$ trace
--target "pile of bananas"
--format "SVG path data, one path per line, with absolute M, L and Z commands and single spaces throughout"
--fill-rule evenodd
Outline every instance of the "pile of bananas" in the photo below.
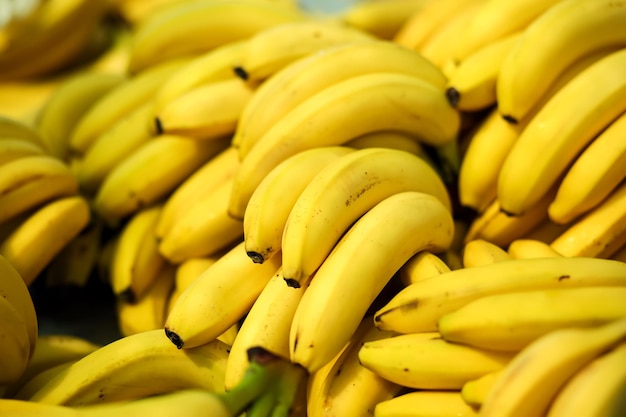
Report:
M 0 400 L 0 417 L 149 415 L 283 417 L 626 416 L 626 6 L 626 2 L 607 0 L 364 0 L 329 14 L 291 0 L 51 0 L 36 2 L 0 1 Z M 113 295 L 120 338 L 101 345 L 79 335 L 41 333 L 31 286 L 83 288 L 96 279 Z

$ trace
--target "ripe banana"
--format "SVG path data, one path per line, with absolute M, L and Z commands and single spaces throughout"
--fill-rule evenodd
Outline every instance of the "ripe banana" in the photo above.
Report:
M 46 153 L 43 147 L 34 143 L 17 138 L 9 137 L 0 137 L 0 166 L 13 161 L 22 157 L 40 155 Z
M 495 416 L 502 417 L 526 415 L 541 415 L 547 412 L 551 401 L 557 393 L 573 375 L 599 355 L 614 348 L 626 338 L 626 317 L 606 324 L 589 328 L 565 328 L 553 331 L 536 340 L 517 355 L 505 368 L 496 381 L 480 410 L 481 415 L 488 417 Z
M 129 302 L 140 300 L 153 284 L 156 278 L 163 269 L 166 263 L 165 259 L 158 250 L 158 242 L 154 230 L 162 209 L 161 205 L 154 205 L 142 209 L 133 214 L 120 231 L 118 235 L 118 241 L 114 249 L 110 263 L 110 282 L 113 293 L 117 296 Z
M 419 252 L 407 261 L 398 272 L 400 279 L 405 286 L 415 282 L 432 278 L 451 270 L 449 266 L 445 263 L 441 257 L 427 250 Z
M 384 1 L 372 0 L 353 2 L 349 8 L 340 14 L 340 20 L 349 26 L 370 34 L 381 39 L 392 40 L 396 34 L 409 18 L 414 14 L 420 13 L 430 2 L 429 0 L 386 0 Z
M 35 375 L 23 384 L 23 385 L 15 394 L 10 397 L 4 397 L 7 398 L 11 398 L 23 400 L 27 400 L 32 397 L 32 395 L 47 383 L 52 378 L 57 374 L 68 367 L 76 361 L 69 361 L 48 368 Z
M 294 108 L 322 90 L 338 83 L 360 75 L 382 72 L 392 72 L 410 75 L 420 78 L 442 89 L 445 88 L 446 79 L 439 69 L 419 54 L 390 42 L 380 41 L 361 41 L 327 48 L 322 52 L 309 55 L 291 64 L 271 77 L 260 85 L 242 114 L 233 141 L 234 146 L 239 148 L 241 157 L 245 158 L 250 150 L 270 128 Z M 370 58 L 377 55 L 376 61 Z
M 399 192 L 386 198 L 369 210 L 350 227 L 315 273 L 296 310 L 290 333 L 290 356 L 292 361 L 313 372 L 332 359 L 350 338 L 375 298 L 401 266 L 416 253 L 423 250 L 440 251 L 447 249 L 451 243 L 454 225 L 450 212 L 442 202 L 431 195 L 415 191 Z
M 462 253 L 462 261 L 465 268 L 473 267 L 482 265 L 486 265 L 504 260 L 513 259 L 508 252 L 499 246 L 489 241 L 482 239 L 474 239 L 467 242 L 464 246 Z
M 38 209 L 13 231 L 0 245 L 0 254 L 6 258 L 18 271 L 27 285 L 30 285 L 49 263 L 52 259 L 58 253 L 88 225 L 91 216 L 89 204 L 82 196 L 74 196 L 70 197 L 62 197 L 48 203 Z
M 242 221 L 228 216 L 227 205 L 233 182 L 231 178 L 216 186 L 203 198 L 192 203 L 186 211 L 185 216 L 175 220 L 168 232 L 161 236 L 158 246 L 159 252 L 168 260 L 173 263 L 178 263 L 194 257 L 209 256 L 241 240 L 243 233 Z
M 436 172 L 420 158 L 406 152 L 385 148 L 369 148 L 351 152 L 332 161 L 318 172 L 300 194 L 292 208 L 285 224 L 282 239 L 282 261 L 284 278 L 295 285 L 308 279 L 319 267 L 343 234 L 355 221 L 382 200 L 395 194 L 406 191 L 416 191 L 434 196 L 449 210 L 452 210 L 447 188 Z
M 614 2 L 610 0 L 564 0 L 555 4 L 539 16 L 525 31 L 519 42 L 514 45 L 503 63 L 498 77 L 497 90 L 498 107 L 503 117 L 514 122 L 523 120 L 547 91 L 550 86 L 566 68 L 587 54 L 610 47 L 626 45 L 626 33 L 622 30 L 626 17 L 626 4 Z M 618 73 L 623 73 L 623 68 L 614 68 L 617 72 L 614 79 L 609 74 L 599 75 L 590 86 L 584 88 L 585 92 L 597 91 L 586 101 L 593 108 L 599 105 L 594 99 L 599 99 L 602 95 L 598 80 L 618 80 L 607 84 L 608 88 L 618 88 L 622 85 Z M 575 108 L 576 101 L 568 104 L 575 107 L 561 110 L 568 115 L 582 113 L 582 108 Z M 561 128 L 556 120 L 551 123 L 558 132 Z M 575 97 L 586 93 L 578 91 Z M 503 16 L 497 15 L 499 24 Z M 552 138 L 552 133 L 545 133 Z M 550 2 L 536 2 L 546 4 Z
M 322 146 L 296 153 L 286 159 L 273 168 L 254 191 L 246 208 L 243 219 L 243 227 L 245 247 L 247 254 L 254 262 L 261 263 L 273 256 L 281 250 L 283 233 L 288 217 L 300 195 L 310 182 L 322 169 L 343 156 L 352 152 L 351 148 L 340 146 Z
M 162 394 L 186 388 L 200 388 L 216 392 L 223 392 L 224 373 L 227 356 L 227 346 L 219 341 L 213 341 L 197 348 L 183 351 L 176 349 L 164 335 L 162 329 L 158 329 L 139 333 L 113 341 L 80 359 L 52 379 L 31 397 L 31 401 L 42 403 L 74 406 L 130 400 L 158 394 Z
M 194 138 L 205 140 L 210 140 L 232 135 L 235 131 L 240 115 L 254 93 L 254 89 L 247 83 L 238 78 L 232 77 L 203 84 L 193 88 L 165 104 L 157 113 L 155 122 L 158 133 L 175 134 L 185 135 Z
M 306 17 L 294 8 L 289 8 L 267 2 L 251 0 L 224 1 L 206 0 L 199 0 L 191 2 L 184 2 L 155 13 L 137 27 L 130 55 L 129 72 L 135 73 L 159 63 L 173 58 L 206 52 L 230 42 L 246 39 L 260 31 L 279 24 L 294 21 L 302 20 Z
M 626 285 L 625 274 L 626 264 L 611 260 L 579 257 L 574 258 L 560 257 L 551 258 L 516 259 L 497 262 L 492 264 L 456 270 L 442 274 L 435 279 L 422 281 L 411 285 L 401 290 L 383 307 L 376 312 L 375 321 L 379 328 L 404 333 L 433 330 L 437 328 L 437 321 L 444 315 L 454 311 L 481 297 L 509 292 L 597 286 L 610 286 L 617 287 Z
M 548 218 L 546 219 L 523 236 L 521 237 L 524 239 L 538 240 L 542 242 L 548 243 L 554 240 L 561 234 L 569 227 L 570 223 L 563 225 L 553 222 Z
M 27 366 L 33 347 L 31 344 L 29 335 L 30 331 L 25 319 L 6 297 L 0 297 L 0 334 L 2 334 L 2 342 L 0 345 L 0 363 L 2 366 L 2 374 L 0 374 L 0 387 L 15 382 L 20 378 Z
M 89 109 L 94 104 L 104 95 L 122 83 L 126 79 L 123 75 L 98 72 L 87 72 L 77 74 L 64 81 L 53 92 L 38 114 L 35 124 L 50 154 L 63 160 L 68 159 L 69 139 L 76 124 Z
M 170 135 L 161 135 L 145 143 L 125 158 L 106 176 L 93 201 L 94 210 L 106 221 L 110 223 L 115 223 L 144 207 L 154 203 L 168 194 L 208 160 L 223 150 L 228 146 L 228 139 L 222 139 L 214 141 L 197 141 L 184 136 Z M 176 154 L 176 158 L 171 157 Z
M 387 400 L 400 393 L 405 388 L 387 380 L 366 368 L 359 362 L 358 354 L 363 343 L 390 337 L 393 333 L 381 331 L 374 327 L 371 317 L 366 317 L 361 323 L 353 336 L 344 349 L 331 361 L 321 369 L 311 375 L 308 380 L 307 413 L 308 417 L 340 417 L 357 417 L 373 414 L 374 408 L 379 402 Z
M 467 381 L 463 386 L 461 390 L 461 395 L 464 401 L 469 405 L 475 408 L 480 408 L 495 382 L 503 370 L 493 371 L 473 380 Z
M 239 65 L 234 68 L 235 73 L 243 79 L 252 82 L 259 82 L 268 78 L 292 62 L 305 56 L 328 48 L 337 45 L 377 39 L 365 32 L 334 21 L 314 19 L 290 22 L 270 27 L 255 34 L 249 39 Z
M 379 403 L 375 406 L 374 415 L 377 417 L 394 417 L 401 416 L 409 409 L 412 417 L 431 417 L 435 416 L 439 417 L 450 416 L 475 417 L 479 415 L 478 411 L 466 403 L 458 392 L 454 391 L 429 391 L 426 390 L 409 392 Z
M 202 200 L 212 193 L 215 188 L 232 177 L 238 168 L 239 164 L 238 152 L 235 147 L 229 146 L 217 154 L 206 162 L 192 174 L 171 193 L 163 204 L 163 208 L 155 229 L 156 236 L 160 239 L 171 231 L 173 224 L 186 216 L 190 209 L 196 202 Z
M 623 395 L 626 385 L 626 375 L 623 364 L 626 363 L 626 343 L 622 343 L 613 349 L 595 358 L 572 376 L 558 393 L 550 405 L 547 417 L 553 417 L 577 415 L 581 417 L 602 416 L 614 416 L 623 415 L 626 411 L 626 406 Z M 598 392 L 594 392 L 594 387 L 603 387 Z M 587 396 L 591 392 L 595 393 L 591 396 Z
M 303 150 L 319 146 L 340 145 L 363 134 L 379 130 L 399 130 L 419 137 L 425 143 L 435 146 L 443 145 L 456 139 L 460 125 L 460 115 L 450 107 L 441 91 L 430 83 L 416 77 L 397 73 L 375 73 L 353 77 L 326 88 L 303 102 L 287 114 L 266 133 L 244 158 L 236 177 L 228 212 L 235 217 L 241 218 L 253 191 L 272 168 L 288 157 Z
M 567 223 L 597 207 L 618 185 L 626 176 L 626 141 L 622 140 L 626 132 L 626 112 L 615 120 L 589 144 L 576 159 L 560 181 L 555 198 L 548 208 L 549 217 L 556 223 Z M 599 167 L 596 161 L 604 161 Z
M 548 257 L 557 257 L 562 255 L 550 246 L 550 244 L 540 240 L 532 238 L 520 238 L 512 241 L 508 246 L 507 251 L 512 258 L 517 259 L 529 258 Z
M 242 318 L 249 310 L 265 286 L 280 266 L 280 257 L 276 256 L 263 264 L 255 264 L 246 256 L 243 241 L 229 251 L 197 277 L 179 297 L 171 308 L 164 327 L 166 335 L 177 348 L 191 348 L 210 342 Z M 200 320 L 189 320 L 190 317 L 203 318 Z
M 3 223 L 55 199 L 78 194 L 78 182 L 65 163 L 47 154 L 22 157 L 0 166 L 0 223 Z
M 424 332 L 399 335 L 389 337 L 363 343 L 358 354 L 359 360 L 363 366 L 382 377 L 405 387 L 417 389 L 441 389 L 460 390 L 465 382 L 501 369 L 509 363 L 515 353 L 502 352 L 447 342 L 436 332 Z
M 381 147 L 402 150 L 418 156 L 430 164 L 433 168 L 438 169 L 432 158 L 427 152 L 424 146 L 420 143 L 418 138 L 415 138 L 403 133 L 390 130 L 388 131 L 379 131 L 368 133 L 346 142 L 344 146 L 356 149 L 360 149 L 376 147 Z
M 626 287 L 598 287 L 551 289 L 533 291 L 513 292 L 482 297 L 456 310 L 441 317 L 438 322 L 438 329 L 444 339 L 452 342 L 496 350 L 519 351 L 541 336 L 559 328 L 570 327 L 587 327 L 596 326 L 626 316 L 626 307 L 623 302 L 626 296 Z
M 41 136 L 35 128 L 28 124 L 15 118 L 3 115 L 0 115 L 0 137 L 7 138 L 21 139 L 43 148 L 44 146 Z

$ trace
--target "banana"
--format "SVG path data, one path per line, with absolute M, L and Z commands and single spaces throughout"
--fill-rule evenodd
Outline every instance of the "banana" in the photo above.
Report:
M 2 344 L 0 344 L 0 362 L 2 366 L 2 373 L 0 376 L 0 386 L 4 386 L 15 382 L 20 378 L 27 366 L 31 353 L 32 347 L 30 342 L 28 325 L 25 320 L 7 298 L 0 296 L 0 334 L 2 334 Z
M 365 32 L 337 22 L 318 19 L 290 22 L 270 27 L 257 33 L 250 38 L 241 59 L 241 63 L 234 68 L 235 73 L 241 78 L 250 82 L 259 82 L 268 78 L 289 64 L 305 56 L 336 45 L 377 39 Z
M 517 32 L 488 44 L 480 48 L 461 60 L 449 77 L 446 94 L 451 104 L 462 111 L 476 111 L 485 109 L 495 105 L 497 101 L 496 92 L 496 84 L 502 63 L 512 47 L 521 38 L 521 33 Z
M 0 115 L 0 136 L 4 138 L 9 138 L 20 139 L 42 148 L 44 148 L 43 141 L 38 131 L 32 126 L 24 122 L 10 116 Z
M 450 198 L 446 187 L 436 172 L 420 158 L 406 152 L 384 148 L 370 148 L 354 151 L 342 156 L 331 162 L 314 176 L 298 197 L 290 212 L 284 227 L 282 239 L 282 261 L 284 278 L 295 285 L 309 278 L 319 267 L 343 234 L 355 221 L 382 200 L 397 193 L 408 191 L 416 191 L 431 195 L 438 199 L 444 207 L 451 211 Z
M 194 138 L 205 140 L 210 140 L 232 135 L 235 131 L 240 115 L 254 93 L 254 89 L 247 83 L 238 78 L 233 77 L 227 79 L 210 82 L 200 85 L 173 99 L 163 106 L 156 116 L 155 122 L 158 133 L 185 135 Z
M 405 286 L 415 282 L 435 277 L 452 269 L 443 261 L 441 257 L 427 250 L 419 252 L 412 257 L 402 266 L 398 272 L 400 279 Z
M 626 87 L 617 74 L 621 74 L 626 64 L 626 50 L 621 49 L 599 59 L 581 71 L 551 97 L 530 120 L 503 163 L 498 178 L 498 197 L 501 202 L 503 210 L 513 215 L 519 215 L 546 194 L 547 190 L 559 182 L 561 177 L 580 152 L 599 133 L 623 112 L 626 104 L 623 98 Z M 527 166 L 531 152 L 533 169 L 527 172 L 523 181 L 514 177 L 520 175 L 521 165 Z M 582 101 L 575 99 L 585 93 L 589 99 Z M 576 120 L 572 123 L 571 114 L 578 114 Z M 606 82 L 616 78 L 618 82 Z
M 322 169 L 343 156 L 353 152 L 351 148 L 339 146 L 322 146 L 299 152 L 289 157 L 272 169 L 255 190 L 247 204 L 243 219 L 243 227 L 245 248 L 248 255 L 254 262 L 261 263 L 273 256 L 281 250 L 283 234 L 288 217 L 300 195 L 310 182 Z
M 550 243 L 550 247 L 564 256 L 572 256 L 609 257 L 625 243 L 626 237 L 626 225 L 624 225 L 626 218 L 626 183 L 622 183 L 602 202 L 594 209 L 572 224 L 560 235 Z
M 103 96 L 89 108 L 76 124 L 69 139 L 70 154 L 82 155 L 89 149 L 96 138 L 129 113 L 149 101 L 154 95 L 156 90 L 173 74 L 190 60 L 182 58 L 175 60 L 170 60 L 133 76 L 129 78 Z
M 467 242 L 464 247 L 462 254 L 463 258 L 462 260 L 464 268 L 469 268 L 482 265 L 486 265 L 504 260 L 512 259 L 511 255 L 505 250 L 499 246 L 489 241 L 482 239 L 474 239 Z
M 280 266 L 280 257 L 276 256 L 263 264 L 255 264 L 246 256 L 243 241 L 230 250 L 192 282 L 188 288 L 179 296 L 166 318 L 165 332 L 170 341 L 178 348 L 191 348 L 210 342 L 242 318 L 249 310 L 264 287 Z M 201 317 L 203 320 L 189 320 L 189 317 Z
M 227 355 L 227 346 L 218 340 L 196 348 L 183 351 L 176 349 L 163 334 L 162 328 L 139 333 L 118 339 L 102 347 L 80 359 L 54 377 L 30 398 L 31 401 L 48 404 L 78 406 L 108 402 L 125 401 L 174 391 L 187 388 L 200 388 L 215 392 L 223 391 L 224 372 Z
M 512 258 L 517 259 L 529 258 L 548 257 L 557 257 L 562 255 L 550 246 L 550 244 L 540 240 L 531 238 L 520 238 L 512 241 L 508 246 L 507 251 Z
M 235 217 L 242 217 L 252 192 L 268 172 L 281 161 L 300 151 L 318 146 L 340 145 L 363 134 L 379 130 L 394 129 L 418 136 L 423 143 L 435 146 L 443 145 L 456 139 L 460 125 L 460 115 L 450 107 L 440 90 L 428 82 L 413 76 L 395 73 L 374 73 L 354 77 L 326 88 L 303 102 L 277 122 L 255 145 L 245 157 L 236 176 L 228 212 Z
M 81 189 L 86 193 L 91 195 L 95 194 L 106 176 L 128 155 L 156 136 L 152 111 L 152 104 L 148 102 L 131 111 L 125 116 L 119 119 L 92 141 L 91 145 L 82 156 L 78 157 L 77 170 L 76 175 L 79 181 Z
M 611 260 L 579 257 L 575 258 L 560 257 L 505 260 L 487 265 L 461 269 L 442 274 L 435 279 L 418 282 L 402 289 L 383 307 L 376 312 L 375 321 L 379 328 L 404 333 L 435 330 L 439 319 L 444 315 L 450 313 L 479 298 L 507 292 L 572 288 L 596 286 L 611 286 L 616 287 L 625 285 L 624 274 L 626 264 Z
M 316 272 L 296 309 L 290 332 L 290 356 L 292 361 L 313 372 L 332 359 L 352 335 L 375 298 L 400 267 L 416 253 L 423 250 L 444 251 L 451 243 L 454 225 L 450 212 L 438 199 L 428 194 L 414 191 L 408 191 L 395 194 L 383 200 L 364 214 L 344 235 Z
M 159 239 L 171 231 L 172 225 L 185 216 L 196 202 L 202 200 L 212 193 L 215 188 L 232 177 L 238 168 L 239 164 L 238 152 L 235 147 L 229 146 L 207 161 L 176 188 L 163 204 L 163 208 L 155 229 L 155 233 Z
M 380 41 L 362 41 L 327 48 L 323 51 L 305 57 L 294 62 L 272 76 L 259 86 L 243 113 L 232 143 L 240 149 L 242 160 L 254 145 L 268 130 L 294 108 L 322 90 L 338 83 L 360 75 L 381 72 L 394 72 L 416 76 L 444 90 L 446 79 L 439 69 L 419 54 L 390 42 Z M 370 58 L 377 55 L 376 61 Z
M 359 361 L 358 354 L 362 344 L 368 342 L 392 336 L 392 333 L 380 331 L 374 327 L 371 317 L 366 317 L 359 326 L 353 337 L 342 351 L 327 365 L 329 369 L 318 371 L 311 375 L 308 382 L 308 387 L 307 415 L 311 417 L 332 416 L 354 417 L 374 414 L 373 410 L 377 403 L 391 398 L 401 392 L 402 387 L 385 379 L 361 365 Z
M 235 387 L 243 378 L 248 365 L 247 350 L 254 346 L 260 346 L 283 357 L 289 357 L 289 332 L 293 316 L 305 290 L 304 286 L 297 289 L 288 287 L 285 283 L 280 267 L 263 288 L 254 302 L 242 323 L 230 349 L 229 357 L 226 365 L 225 382 L 225 387 L 227 391 Z
M 47 152 L 42 147 L 31 142 L 26 141 L 22 139 L 9 137 L 2 137 L 0 140 L 0 166 L 20 158 L 28 156 L 42 155 Z
M 22 400 L 28 400 L 31 396 L 48 382 L 52 378 L 57 374 L 68 367 L 76 361 L 74 360 L 55 365 L 40 372 L 33 376 L 25 382 L 17 392 L 9 397 L 5 395 L 5 398 L 10 398 Z
M 184 136 L 170 135 L 160 135 L 142 145 L 114 167 L 104 179 L 93 200 L 93 205 L 96 212 L 108 222 L 115 223 L 144 207 L 154 203 L 168 194 L 208 160 L 223 150 L 228 146 L 228 139 L 212 141 L 197 141 Z M 171 157 L 176 154 L 176 158 Z
M 555 239 L 561 234 L 569 227 L 570 223 L 563 225 L 553 222 L 548 218 L 522 236 L 523 240 L 524 239 L 538 240 L 545 243 L 549 243 Z
M 479 415 L 478 411 L 467 404 L 458 392 L 454 391 L 438 391 L 415 391 L 406 393 L 380 403 L 376 405 L 374 413 L 375 417 L 397 417 L 403 415 L 408 409 L 412 417 L 450 417 L 454 416 L 467 417 L 474 417 Z
M 199 0 L 191 2 L 184 2 L 154 14 L 137 28 L 130 55 L 129 72 L 135 73 L 165 60 L 188 55 L 203 53 L 230 42 L 246 39 L 267 28 L 288 22 L 297 21 L 305 19 L 305 15 L 295 9 L 260 1 L 250 0 L 224 1 L 206 0 Z
M 481 415 L 503 417 L 525 415 L 541 415 L 547 412 L 551 402 L 555 395 L 573 375 L 600 354 L 610 350 L 624 340 L 626 333 L 626 317 L 600 326 L 588 328 L 565 328 L 553 331 L 536 340 L 517 355 L 505 368 L 494 384 L 480 410 Z M 541 390 L 536 389 L 540 386 Z
M 210 256 L 236 242 L 241 240 L 243 233 L 242 221 L 229 216 L 227 210 L 228 198 L 232 188 L 232 178 L 218 185 L 203 198 L 195 202 L 187 209 L 185 216 L 175 221 L 169 231 L 161 237 L 158 246 L 159 252 L 168 260 L 173 263 L 178 263 L 194 257 Z
M 58 253 L 88 225 L 91 215 L 88 202 L 82 196 L 72 196 L 70 197 L 62 197 L 48 203 L 38 209 L 11 233 L 0 245 L 0 252 L 18 271 L 28 286 L 35 280 L 35 279 Z
M 626 245 L 624 245 L 612 255 L 611 255 L 610 259 L 617 260 L 622 262 L 626 262 Z
M 78 182 L 65 163 L 47 154 L 39 155 L 25 156 L 0 166 L 0 223 L 3 223 L 23 213 L 27 212 L 55 199 L 78 194 Z
M 568 223 L 595 208 L 611 193 L 626 176 L 626 145 L 622 139 L 626 133 L 626 112 L 615 120 L 589 144 L 576 159 L 565 174 L 558 187 L 556 195 L 548 210 L 549 217 L 556 223 Z M 603 161 L 602 166 L 596 166 L 599 160 Z
M 482 297 L 456 310 L 441 317 L 438 322 L 438 329 L 444 339 L 452 342 L 496 350 L 519 351 L 541 336 L 559 328 L 570 327 L 587 327 L 600 325 L 626 316 L 626 307 L 622 302 L 626 294 L 626 288 L 617 287 L 594 287 L 538 290 L 534 291 L 513 292 Z
M 154 111 L 156 115 L 166 105 L 171 101 L 176 98 L 195 88 L 208 83 L 228 79 L 233 77 L 233 68 L 240 63 L 247 44 L 248 40 L 241 40 L 227 43 L 221 46 L 215 48 L 192 59 L 185 65 L 165 80 L 163 84 L 159 87 L 154 97 Z
M 397 384 L 410 388 L 419 389 L 439 389 L 460 390 L 465 382 L 501 369 L 509 363 L 515 353 L 501 352 L 453 343 L 443 340 L 437 332 L 426 332 L 397 335 L 363 343 L 358 353 L 359 360 L 363 366 L 382 377 Z
M 626 376 L 623 365 L 626 361 L 626 344 L 622 343 L 611 350 L 598 356 L 573 375 L 566 383 L 564 387 L 559 391 L 549 407 L 547 417 L 555 417 L 573 415 L 584 417 L 599 416 L 614 416 L 623 415 L 626 410 L 623 394 L 626 386 Z M 602 390 L 587 398 L 585 397 L 593 387 L 602 386 Z
M 68 158 L 69 139 L 77 122 L 89 109 L 96 102 L 104 95 L 122 83 L 126 78 L 120 74 L 115 74 L 95 72 L 77 73 L 65 81 L 57 88 L 44 105 L 38 115 L 35 124 L 50 154 L 63 160 Z
M 122 299 L 118 299 L 116 305 L 117 318 L 120 331 L 123 336 L 127 336 L 155 329 L 162 329 L 165 320 L 167 304 L 171 293 L 174 287 L 176 268 L 172 265 L 164 265 L 158 272 L 152 283 L 143 294 L 132 302 Z
M 503 370 L 495 371 L 486 374 L 473 380 L 467 381 L 463 386 L 461 390 L 461 396 L 466 403 L 471 406 L 479 409 L 497 379 Z
M 158 275 L 163 271 L 166 261 L 158 250 L 158 242 L 154 230 L 162 209 L 160 205 L 154 205 L 140 210 L 131 217 L 118 234 L 119 238 L 114 250 L 110 264 L 110 282 L 113 293 L 117 296 L 130 302 L 141 299 L 153 284 Z
M 347 10 L 340 14 L 340 20 L 349 26 L 377 37 L 381 39 L 392 40 L 411 15 L 421 12 L 430 2 L 430 0 L 367 0 L 353 3 Z
M 361 149 L 375 147 L 382 147 L 406 151 L 420 157 L 430 164 L 433 168 L 437 168 L 435 163 L 424 147 L 420 143 L 418 139 L 403 133 L 390 130 L 388 131 L 379 131 L 373 132 L 360 136 L 345 143 L 344 146 L 356 149 Z

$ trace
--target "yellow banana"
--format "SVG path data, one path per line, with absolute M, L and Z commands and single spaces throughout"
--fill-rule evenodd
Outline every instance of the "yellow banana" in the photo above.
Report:
M 57 254 L 88 225 L 91 215 L 88 202 L 82 196 L 73 196 L 71 197 L 62 197 L 46 204 L 38 209 L 21 224 L 0 244 L 0 252 L 18 271 L 26 283 L 30 285 Z
M 442 316 L 458 309 L 472 301 L 482 297 L 509 292 L 597 286 L 623 286 L 626 282 L 624 272 L 626 264 L 611 260 L 579 257 L 573 258 L 561 257 L 506 260 L 487 265 L 461 269 L 442 274 L 435 279 L 421 281 L 406 287 L 398 292 L 387 304 L 376 312 L 375 321 L 379 328 L 405 333 L 421 331 L 430 331 L 436 329 L 437 322 Z
M 445 263 L 441 257 L 427 250 L 419 252 L 409 259 L 401 268 L 398 273 L 403 284 L 406 285 L 423 280 L 432 278 L 451 270 L 449 266 Z
M 441 91 L 430 83 L 413 76 L 395 73 L 374 73 L 354 77 L 326 88 L 303 102 L 286 115 L 266 133 L 244 158 L 236 177 L 228 212 L 235 217 L 242 217 L 251 194 L 263 178 L 278 163 L 297 152 L 319 146 L 340 145 L 363 134 L 379 130 L 395 129 L 417 136 L 425 143 L 435 146 L 443 145 L 456 139 L 460 125 L 460 115 L 450 107 Z
M 512 241 L 508 246 L 507 251 L 513 259 L 518 259 L 528 258 L 549 257 L 557 257 L 562 255 L 549 245 L 550 244 L 540 240 L 532 238 L 520 238 Z
M 425 162 L 418 157 L 407 152 L 384 148 L 370 148 L 351 152 L 332 161 L 315 175 L 301 193 L 292 208 L 285 224 L 282 240 L 282 261 L 284 278 L 295 285 L 308 279 L 318 268 L 347 229 L 360 217 L 382 200 L 395 194 L 406 191 L 416 191 L 431 195 L 438 199 L 443 206 L 451 211 L 451 204 L 446 186 L 435 171 Z
M 407 410 L 411 410 L 411 416 L 416 417 L 450 417 L 454 416 L 471 417 L 476 417 L 480 414 L 477 410 L 468 405 L 457 391 L 415 391 L 402 394 L 389 400 L 384 401 L 376 405 L 374 412 L 375 417 L 397 417 Z
M 7 138 L 21 139 L 39 147 L 45 148 L 40 134 L 34 127 L 22 121 L 12 117 L 4 115 L 0 115 L 0 137 Z
M 382 39 L 392 40 L 411 15 L 421 12 L 431 1 L 429 0 L 366 0 L 353 3 L 347 10 L 340 14 L 340 20 L 346 24 L 359 30 L 365 32 Z
M 626 333 L 626 317 L 606 324 L 589 328 L 565 328 L 553 331 L 536 340 L 522 351 L 507 365 L 494 384 L 480 410 L 481 415 L 502 417 L 526 415 L 541 415 L 546 413 L 554 396 L 573 375 L 600 354 L 611 349 L 624 340 Z M 542 390 L 536 390 L 539 385 Z
M 31 142 L 26 141 L 22 139 L 9 137 L 2 137 L 0 140 L 0 166 L 20 158 L 28 156 L 42 155 L 46 152 L 42 147 Z
M 499 246 L 489 241 L 482 239 L 474 239 L 467 242 L 464 246 L 462 254 L 463 258 L 462 261 L 465 268 L 478 266 L 482 265 L 486 265 L 504 260 L 512 259 L 511 255 L 505 250 Z
M 7 298 L 0 297 L 0 333 L 3 337 L 0 347 L 0 363 L 2 366 L 2 373 L 0 376 L 0 386 L 4 386 L 16 382 L 21 376 L 26 368 L 30 358 L 32 349 L 29 337 L 29 330 L 25 320 Z
M 503 370 L 495 371 L 486 374 L 473 380 L 467 381 L 463 386 L 461 390 L 461 395 L 464 401 L 469 405 L 476 408 L 480 408 L 489 392 L 497 379 Z
M 292 361 L 313 372 L 332 359 L 352 335 L 373 301 L 394 274 L 412 255 L 423 250 L 443 251 L 451 244 L 453 232 L 453 221 L 450 213 L 444 204 L 431 195 L 414 191 L 408 191 L 395 194 L 383 200 L 364 214 L 344 235 L 318 269 L 305 292 L 294 316 L 290 336 L 290 356 Z
M 361 149 L 375 147 L 383 147 L 405 151 L 418 156 L 423 159 L 436 169 L 436 165 L 432 159 L 428 154 L 424 146 L 420 143 L 418 138 L 412 137 L 406 134 L 390 130 L 388 131 L 381 131 L 373 132 L 360 136 L 345 143 L 344 146 L 356 149 Z
M 68 367 L 76 361 L 74 360 L 55 365 L 42 371 L 28 379 L 18 391 L 10 397 L 4 397 L 7 398 L 11 398 L 23 400 L 27 400 L 37 391 L 42 387 L 53 377 L 60 372 Z
M 283 233 L 288 217 L 300 195 L 310 182 L 323 168 L 344 155 L 353 152 L 351 148 L 338 146 L 322 146 L 299 152 L 281 162 L 268 174 L 254 191 L 246 208 L 243 219 L 243 228 L 245 247 L 247 254 L 254 262 L 261 263 L 273 256 L 281 250 Z
M 444 339 L 452 342 L 490 349 L 510 351 L 519 351 L 541 336 L 559 328 L 570 327 L 587 327 L 600 325 L 626 316 L 626 307 L 622 301 L 626 295 L 626 288 L 622 287 L 597 287 L 550 289 L 533 291 L 513 292 L 482 297 L 456 310 L 441 317 L 438 322 L 438 329 Z
M 529 239 L 538 240 L 545 243 L 548 243 L 552 241 L 565 231 L 569 227 L 570 223 L 563 225 L 552 222 L 548 217 L 538 225 L 522 236 L 523 239 Z
M 190 285 L 178 298 L 170 310 L 164 327 L 167 336 L 177 348 L 192 348 L 209 342 L 221 334 L 243 317 L 250 308 L 266 284 L 276 272 L 280 265 L 280 257 L 275 257 L 263 264 L 255 264 L 246 256 L 243 241 L 229 251 L 193 281 Z M 189 317 L 203 318 L 200 320 L 189 320 Z

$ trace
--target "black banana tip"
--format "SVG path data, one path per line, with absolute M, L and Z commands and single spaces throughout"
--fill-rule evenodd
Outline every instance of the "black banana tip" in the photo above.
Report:
M 118 294 L 118 299 L 123 302 L 126 303 L 134 304 L 136 302 L 136 298 L 134 293 L 131 288 L 128 288 Z
M 239 66 L 237 66 L 233 68 L 235 75 L 245 81 L 246 81 L 249 79 L 249 75 L 245 70 L 245 69 Z
M 256 252 L 250 251 L 249 252 L 248 250 L 247 255 L 254 263 L 261 264 L 264 262 L 264 257 L 260 254 Z
M 261 364 L 268 363 L 277 359 L 277 355 L 264 348 L 260 346 L 254 346 L 249 348 L 246 352 L 249 362 L 255 362 Z
M 285 281 L 288 287 L 295 288 L 300 288 L 300 284 L 297 280 L 289 278 L 285 278 Z
M 179 349 L 183 348 L 184 343 L 182 339 L 179 335 L 172 331 L 167 328 L 165 328 L 165 333 L 168 339 Z
M 445 94 L 448 101 L 452 107 L 456 108 L 458 105 L 460 98 L 460 94 L 458 90 L 457 91 L 454 87 L 450 87 L 446 90 Z
M 510 115 L 502 115 L 502 118 L 509 123 L 514 124 L 518 124 L 518 120 L 514 117 Z
M 156 133 L 159 135 L 163 134 L 163 128 L 162 123 L 158 117 L 156 117 L 155 120 L 155 125 Z

